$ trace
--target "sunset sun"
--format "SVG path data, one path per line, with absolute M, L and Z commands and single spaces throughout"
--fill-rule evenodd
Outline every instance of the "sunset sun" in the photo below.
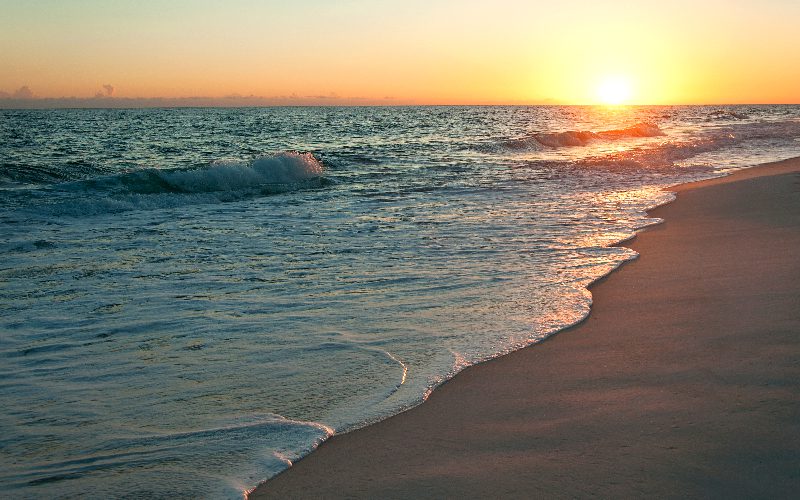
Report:
M 625 104 L 631 99 L 631 84 L 628 78 L 617 76 L 607 77 L 600 81 L 596 91 L 598 100 L 601 104 L 610 105 L 616 105 Z

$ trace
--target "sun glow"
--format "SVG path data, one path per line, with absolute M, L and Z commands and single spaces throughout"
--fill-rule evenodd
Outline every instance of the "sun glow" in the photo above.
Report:
M 597 97 L 600 103 L 607 105 L 619 105 L 627 103 L 631 97 L 631 87 L 630 80 L 624 77 L 616 76 L 608 77 L 601 81 L 597 89 Z

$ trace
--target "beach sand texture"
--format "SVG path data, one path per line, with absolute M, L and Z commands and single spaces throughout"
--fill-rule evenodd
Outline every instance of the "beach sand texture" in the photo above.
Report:
M 249 498 L 586 497 L 797 497 L 800 493 L 800 178 L 800 158 L 742 171 L 726 178 L 678 186 L 678 200 L 651 213 L 666 220 L 625 243 L 642 255 L 593 286 L 594 306 L 588 320 L 539 344 L 469 368 L 437 389 L 423 405 L 374 425 L 333 438 L 285 472 L 258 487 Z

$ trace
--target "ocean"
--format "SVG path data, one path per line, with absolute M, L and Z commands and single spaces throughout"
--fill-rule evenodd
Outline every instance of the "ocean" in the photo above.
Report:
M 10 497 L 171 497 L 236 498 L 309 452 L 328 436 L 357 428 L 420 404 L 435 387 L 468 366 L 534 343 L 587 317 L 592 299 L 586 287 L 637 254 L 617 244 L 654 222 L 644 211 L 674 198 L 664 187 L 800 154 L 800 106 L 769 106 L 603 107 L 327 107 L 139 109 L 0 110 L 0 457 L 0 490 Z

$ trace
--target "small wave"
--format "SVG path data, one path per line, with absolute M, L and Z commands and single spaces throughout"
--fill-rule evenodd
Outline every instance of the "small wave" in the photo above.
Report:
M 47 200 L 43 203 L 31 204 L 22 211 L 33 211 L 40 214 L 63 216 L 88 216 L 139 210 L 154 210 L 189 205 L 231 202 L 254 197 L 323 187 L 331 182 L 323 176 L 324 168 L 322 162 L 310 153 L 288 151 L 244 161 L 220 160 L 199 168 L 187 169 L 144 169 L 89 179 L 58 184 L 49 188 Z
M 505 141 L 501 144 L 504 148 L 514 150 L 538 149 L 542 147 L 553 148 L 584 146 L 594 140 L 617 140 L 629 138 L 655 137 L 665 135 L 663 131 L 654 123 L 639 123 L 625 128 L 595 132 L 591 131 L 572 131 L 539 133 L 517 139 Z
M 214 449 L 221 457 L 235 454 L 240 442 L 256 442 L 268 449 L 274 449 L 271 459 L 260 462 L 262 469 L 254 472 L 247 470 L 237 471 L 233 480 L 241 485 L 258 483 L 264 474 L 275 475 L 301 457 L 306 455 L 334 434 L 334 429 L 319 422 L 290 419 L 277 414 L 266 414 L 236 417 L 217 426 L 193 430 L 159 433 L 142 436 L 110 439 L 90 448 L 80 449 L 60 459 L 39 461 L 30 465 L 1 471 L 0 478 L 7 489 L 18 490 L 28 487 L 44 486 L 94 475 L 107 478 L 100 486 L 102 497 L 120 497 L 118 477 L 126 478 L 125 493 L 134 488 L 142 492 L 144 497 L 160 497 L 164 486 L 148 484 L 146 479 L 148 471 L 167 467 L 175 475 L 187 470 L 194 471 L 198 463 L 192 461 L 202 449 Z M 82 488 L 85 492 L 87 486 L 79 484 L 74 487 L 63 484 L 61 493 L 68 497 L 77 497 Z M 214 492 L 211 497 L 224 497 L 226 492 Z M 129 475 L 134 470 L 138 475 Z M 247 488 L 237 488 L 240 492 Z M 188 496 L 198 496 L 192 492 Z
M 645 171 L 650 174 L 671 175 L 681 173 L 686 180 L 695 175 L 704 176 L 716 168 L 715 163 L 706 160 L 694 161 L 693 158 L 708 153 L 713 153 L 722 149 L 732 147 L 747 141 L 760 140 L 792 139 L 800 133 L 800 121 L 791 120 L 787 121 L 731 124 L 720 127 L 711 127 L 691 138 L 683 139 L 676 138 L 661 141 L 657 144 L 643 144 L 613 152 L 568 160 L 533 160 L 526 162 L 526 166 L 552 172 L 568 172 L 572 175 L 572 168 L 630 175 L 638 171 Z M 640 132 L 647 133 L 645 128 Z
M 0 164 L 0 188 L 11 188 L 35 185 L 49 185 L 70 182 L 108 174 L 112 172 L 109 168 L 82 158 L 78 158 L 65 161 L 54 161 L 39 165 L 28 162 L 16 162 L 6 161 Z
M 653 137 L 666 135 L 655 123 L 648 123 L 639 123 L 623 129 L 603 131 L 598 133 L 598 136 L 605 139 L 632 138 L 643 137 Z
M 746 113 L 740 113 L 728 110 L 719 109 L 711 112 L 707 115 L 707 120 L 742 120 L 750 118 Z
M 310 153 L 303 153 L 291 151 L 260 157 L 248 162 L 236 161 L 217 161 L 206 167 L 197 169 L 181 170 L 144 169 L 113 176 L 108 176 L 74 183 L 73 188 L 109 191 L 117 193 L 152 194 L 169 193 L 190 194 L 247 191 L 267 193 L 284 191 L 301 185 L 306 182 L 320 177 L 323 172 L 322 163 Z

